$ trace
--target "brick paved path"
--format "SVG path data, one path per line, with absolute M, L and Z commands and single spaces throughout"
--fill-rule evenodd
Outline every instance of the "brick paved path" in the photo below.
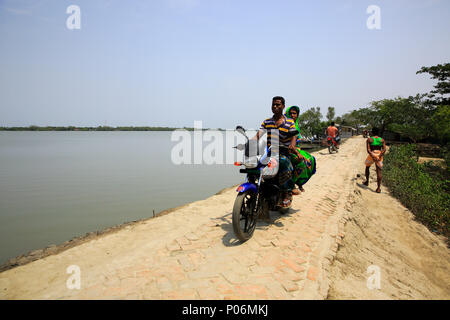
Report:
M 326 297 L 328 289 L 327 271 L 343 236 L 342 231 L 354 190 L 356 172 L 361 172 L 365 155 L 364 138 L 351 138 L 343 144 L 338 154 L 329 155 L 326 150 L 315 153 L 318 165 L 317 173 L 305 186 L 306 192 L 295 198 L 291 211 L 283 216 L 271 211 L 272 223 L 259 223 L 252 239 L 243 244 L 238 243 L 232 231 L 231 212 L 236 195 L 235 188 L 201 201 L 192 203 L 167 215 L 141 222 L 52 256 L 0 273 L 0 298 L 5 299 L 322 299 Z M 81 271 L 81 289 L 67 289 L 66 282 L 70 275 L 65 272 L 69 265 L 78 265 Z

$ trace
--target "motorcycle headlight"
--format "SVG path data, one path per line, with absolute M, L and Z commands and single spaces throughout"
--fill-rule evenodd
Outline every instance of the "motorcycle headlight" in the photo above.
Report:
M 256 168 L 258 164 L 258 157 L 256 156 L 251 156 L 253 157 L 249 157 L 244 160 L 244 166 L 247 168 Z

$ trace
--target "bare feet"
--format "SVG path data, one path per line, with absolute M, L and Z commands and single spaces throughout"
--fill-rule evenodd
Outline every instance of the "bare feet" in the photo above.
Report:
M 293 189 L 292 192 L 293 195 L 299 195 L 300 193 L 301 188 L 300 190 L 296 188 L 297 189 Z
M 300 189 L 301 192 L 305 192 L 304 188 L 301 186 Z
M 367 179 L 366 181 L 362 183 L 366 186 L 368 186 L 369 182 Z
M 376 191 L 377 193 L 381 193 L 381 189 L 379 188 L 377 188 Z

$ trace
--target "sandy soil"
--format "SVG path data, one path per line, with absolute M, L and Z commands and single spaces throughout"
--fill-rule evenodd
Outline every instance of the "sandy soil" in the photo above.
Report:
M 294 199 L 293 206 L 288 214 L 271 213 L 272 223 L 259 224 L 252 239 L 244 243 L 238 243 L 232 231 L 231 211 L 236 195 L 235 188 L 231 188 L 207 199 L 188 204 L 156 218 L 132 223 L 81 239 L 70 241 L 64 246 L 36 253 L 33 261 L 17 261 L 20 265 L 0 273 L 0 299 L 270 299 L 437 299 L 450 297 L 450 260 L 449 251 L 442 240 L 414 221 L 411 214 L 383 189 L 381 194 L 376 194 L 374 180 L 367 188 L 361 185 L 362 177 L 356 179 L 357 173 L 364 174 L 365 140 L 359 136 L 345 141 L 338 153 L 330 155 L 327 151 L 314 152 L 318 163 L 317 173 L 305 186 L 306 192 Z M 367 269 L 371 265 L 378 265 L 381 271 L 381 290 L 369 290 L 366 285 Z M 76 264 L 81 270 L 82 286 L 80 290 L 68 289 L 67 282 L 70 276 L 66 268 Z
M 419 163 L 432 162 L 434 166 L 435 165 L 438 166 L 444 169 L 446 168 L 446 164 L 445 159 L 441 158 L 422 157 L 421 157 L 419 157 L 417 162 Z
M 450 251 L 446 246 L 445 239 L 434 234 L 420 223 L 415 221 L 412 213 L 406 209 L 395 199 L 388 194 L 386 187 L 382 188 L 382 194 L 377 194 L 372 191 L 376 188 L 375 173 L 372 169 L 371 174 L 372 179 L 368 188 L 362 185 L 364 172 L 360 172 L 361 177 L 357 179 L 357 188 L 355 192 L 354 201 L 345 230 L 345 237 L 331 268 L 329 277 L 331 281 L 328 299 L 450 299 Z M 367 268 L 372 265 L 380 267 L 380 289 L 368 289 L 366 280 L 373 272 L 367 272 Z

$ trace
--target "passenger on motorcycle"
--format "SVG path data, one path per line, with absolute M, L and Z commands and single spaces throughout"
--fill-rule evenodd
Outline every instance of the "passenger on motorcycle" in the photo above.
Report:
M 273 143 L 278 142 L 280 146 L 284 146 L 289 148 L 289 152 L 296 153 L 296 141 L 298 133 L 293 120 L 288 118 L 282 113 L 285 106 L 285 99 L 279 95 L 272 98 L 272 107 L 273 116 L 263 121 L 261 125 L 261 128 L 253 139 L 260 139 L 267 130 L 267 145 L 269 146 Z M 289 206 L 292 200 L 291 193 L 296 195 L 300 193 L 298 189 L 293 190 L 295 186 L 291 178 L 287 182 L 280 186 L 281 190 L 283 190 L 283 199 L 282 203 L 285 207 Z M 289 173 L 291 176 L 293 169 L 291 162 L 289 159 L 289 154 L 287 154 L 280 148 L 280 161 L 279 174 Z
M 296 128 L 299 133 L 297 140 L 296 147 L 296 152 L 290 154 L 290 160 L 293 166 L 293 171 L 292 180 L 294 184 L 298 186 L 298 190 L 305 192 L 303 186 L 311 177 L 316 171 L 316 160 L 314 156 L 305 151 L 301 149 L 300 145 L 301 139 L 301 135 L 299 125 L 299 118 L 300 108 L 297 106 L 292 106 L 286 109 L 286 116 L 294 120 Z M 295 193 L 297 189 L 293 189 L 293 193 Z
M 339 145 L 340 135 L 339 130 L 335 127 L 335 123 L 336 122 L 332 121 L 330 126 L 325 130 L 325 135 L 327 135 L 327 139 L 329 136 L 332 140 L 332 141 L 339 150 Z

